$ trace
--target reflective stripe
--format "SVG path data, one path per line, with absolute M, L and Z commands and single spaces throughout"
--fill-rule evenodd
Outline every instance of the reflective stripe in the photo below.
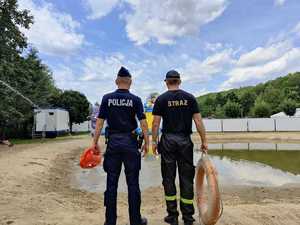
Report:
M 165 196 L 166 201 L 175 201 L 177 197 L 176 196 L 176 195 L 172 196 Z
M 181 202 L 185 204 L 193 204 L 193 199 L 189 199 L 181 198 Z

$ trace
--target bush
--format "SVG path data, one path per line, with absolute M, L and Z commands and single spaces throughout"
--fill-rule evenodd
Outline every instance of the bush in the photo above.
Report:
M 258 101 L 260 102 L 256 102 L 253 109 L 253 113 L 252 113 L 254 117 L 264 118 L 265 117 L 270 117 L 271 113 L 271 106 L 267 103 L 263 101 Z
M 228 101 L 225 105 L 224 108 L 225 116 L 229 118 L 236 118 L 241 117 L 241 108 L 240 104 L 239 104 L 235 102 Z
M 280 106 L 281 110 L 285 112 L 288 116 L 293 116 L 295 114 L 297 106 L 297 104 L 294 100 L 290 99 L 286 99 Z

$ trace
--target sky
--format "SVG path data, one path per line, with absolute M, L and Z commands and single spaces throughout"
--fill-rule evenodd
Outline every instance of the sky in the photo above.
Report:
M 116 89 L 114 82 L 118 71 L 121 66 L 127 67 L 133 76 L 133 84 L 131 91 L 144 99 L 152 92 L 164 92 L 166 88 L 163 82 L 166 72 L 172 69 L 178 70 L 182 77 L 182 88 L 197 96 L 209 93 L 257 84 L 293 72 L 300 71 L 300 0 L 161 0 L 19 0 L 19 9 L 29 9 L 34 17 L 34 23 L 29 30 L 22 29 L 28 39 L 30 46 L 37 48 L 44 63 L 48 65 L 52 72 L 56 85 L 63 90 L 71 89 L 79 91 L 86 95 L 90 102 L 100 102 L 103 95 Z

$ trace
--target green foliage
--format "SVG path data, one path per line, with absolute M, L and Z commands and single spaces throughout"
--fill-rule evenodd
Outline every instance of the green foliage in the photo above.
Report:
M 28 55 L 23 57 L 16 59 L 14 63 L 0 63 L 0 79 L 8 84 L 30 99 L 36 104 L 40 106 L 49 106 L 48 99 L 51 95 L 57 91 L 54 85 L 51 73 L 47 67 L 41 63 L 40 59 L 39 59 L 35 50 L 30 50 Z M 0 122 L 6 129 L 7 135 L 13 137 L 23 137 L 30 136 L 32 127 L 33 115 L 32 105 L 14 92 L 0 84 Z
M 202 110 L 201 111 L 204 117 L 211 116 L 211 115 L 217 118 L 222 118 L 224 114 L 221 112 L 225 110 L 224 107 L 227 101 L 239 103 L 241 107 L 241 114 L 238 114 L 237 117 L 241 116 L 246 117 L 250 117 L 254 116 L 259 115 L 259 117 L 265 116 L 269 116 L 278 112 L 282 111 L 283 103 L 284 102 L 289 99 L 293 100 L 296 107 L 300 107 L 300 71 L 283 77 L 280 77 L 274 80 L 251 87 L 246 87 L 238 89 L 234 89 L 217 93 L 211 93 L 197 98 Z M 267 105 L 268 109 L 265 109 Z
M 292 116 L 294 115 L 296 111 L 297 105 L 296 101 L 295 101 L 291 99 L 286 99 L 280 106 L 281 110 L 285 112 L 288 116 Z
M 215 100 L 214 98 L 209 96 L 209 97 L 205 99 L 203 103 L 201 102 L 199 103 L 201 110 L 203 116 L 206 117 L 212 117 L 214 114 L 215 109 L 216 105 L 215 107 L 216 102 L 215 104 Z
M 37 105 L 41 107 L 50 107 L 52 102 L 57 106 L 61 106 L 70 111 L 71 122 L 81 122 L 85 121 L 88 114 L 89 104 L 85 96 L 75 91 L 67 91 L 63 92 L 55 87 L 51 72 L 48 67 L 41 62 L 35 49 L 27 49 L 27 40 L 20 30 L 22 28 L 28 29 L 33 22 L 33 17 L 30 15 L 28 10 L 18 10 L 17 0 L 0 0 L 0 80 L 10 85 Z M 33 106 L 21 97 L 7 87 L 0 83 L 0 128 L 9 138 L 16 137 L 30 137 L 33 123 Z
M 214 113 L 215 117 L 216 118 L 225 118 L 225 113 L 223 107 L 219 106 L 218 105 L 215 111 L 215 115 Z
M 274 86 L 270 85 L 268 86 L 267 86 L 261 96 L 263 100 L 264 101 L 270 105 L 270 109 L 271 113 L 275 113 L 280 111 L 280 107 L 279 107 L 284 98 L 284 95 L 283 95 L 281 90 L 280 89 L 276 89 Z
M 270 108 L 271 106 L 267 103 L 263 101 L 256 101 L 253 109 L 253 116 L 255 117 L 262 118 L 266 117 L 270 117 L 271 113 L 271 109 Z
M 238 103 L 229 101 L 225 104 L 224 108 L 224 112 L 226 117 L 231 118 L 236 118 L 241 116 L 241 105 Z
M 0 3 L 0 57 L 1 61 L 6 60 L 10 61 L 17 57 L 19 53 L 21 53 L 23 49 L 27 47 L 26 37 L 21 33 L 20 28 L 30 29 L 29 28 L 33 21 L 33 17 L 30 15 L 28 10 L 18 10 L 17 0 L 2 0 Z
M 59 94 L 51 99 L 53 106 L 60 107 L 61 107 L 69 111 L 70 119 L 70 123 L 71 127 L 70 128 L 72 132 L 72 123 L 81 123 L 87 120 L 87 118 L 89 115 L 89 108 L 90 104 L 85 95 L 84 95 L 79 92 L 70 90 L 71 91 L 64 91 L 63 93 Z
M 247 115 L 249 112 L 251 108 L 254 105 L 256 97 L 255 93 L 248 91 L 244 92 L 240 97 L 240 102 L 242 109 L 242 111 L 243 115 Z
M 229 92 L 226 96 L 226 102 L 230 101 L 233 102 L 238 103 L 239 101 L 239 99 L 236 93 L 234 92 Z
M 225 96 L 224 97 L 222 93 L 217 93 L 216 98 L 216 103 L 218 106 L 222 106 L 226 104 L 226 100 L 227 100 Z

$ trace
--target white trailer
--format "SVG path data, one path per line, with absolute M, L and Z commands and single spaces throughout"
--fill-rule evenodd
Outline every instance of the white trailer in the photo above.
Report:
M 69 116 L 69 112 L 64 109 L 58 108 L 51 108 L 49 109 L 36 109 L 34 110 L 35 114 L 35 133 L 44 135 L 47 137 L 55 137 L 70 132 Z

